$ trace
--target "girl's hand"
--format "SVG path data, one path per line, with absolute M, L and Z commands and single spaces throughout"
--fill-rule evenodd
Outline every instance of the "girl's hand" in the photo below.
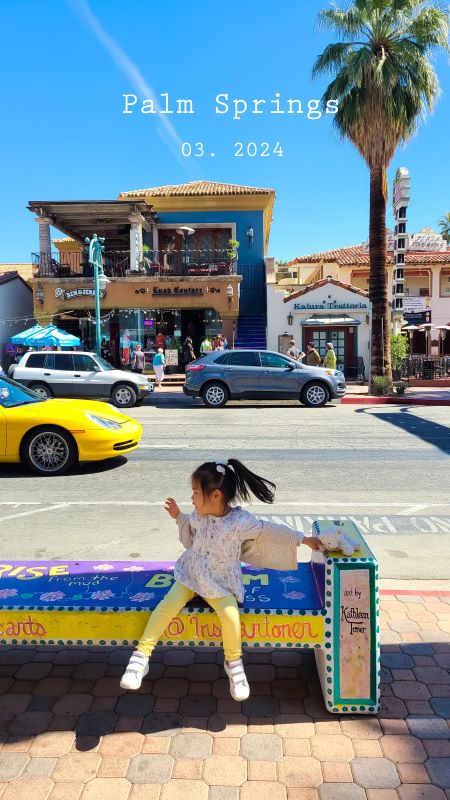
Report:
M 307 546 L 314 551 L 324 551 L 324 547 L 321 541 L 318 537 L 304 537 L 302 543 Z
M 180 510 L 176 502 L 173 498 L 167 498 L 164 505 L 165 509 L 173 519 L 177 519 L 180 513 Z

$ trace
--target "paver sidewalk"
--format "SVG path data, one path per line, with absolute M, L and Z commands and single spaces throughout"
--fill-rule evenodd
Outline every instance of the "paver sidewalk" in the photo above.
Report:
M 230 699 L 220 652 L 161 649 L 154 654 L 149 676 L 139 694 L 120 691 L 119 678 L 130 651 L 111 648 L 0 648 L 0 800 L 220 800 L 402 800 L 445 800 L 450 794 L 450 584 L 390 582 L 381 597 L 383 685 L 381 713 L 376 717 L 330 716 L 324 707 L 312 652 L 275 651 L 246 653 L 252 697 L 240 705 Z

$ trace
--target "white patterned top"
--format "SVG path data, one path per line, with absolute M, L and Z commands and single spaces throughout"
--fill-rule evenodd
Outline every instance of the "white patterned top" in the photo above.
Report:
M 179 528 L 179 537 L 186 550 L 175 563 L 174 576 L 177 581 L 189 588 L 205 599 L 234 595 L 239 602 L 243 602 L 244 594 L 241 567 L 241 547 L 244 541 L 257 539 L 263 532 L 287 532 L 295 536 L 299 545 L 304 535 L 286 526 L 264 520 L 239 507 L 234 507 L 223 518 L 210 515 L 200 515 L 195 511 L 191 514 L 180 514 L 176 521 Z

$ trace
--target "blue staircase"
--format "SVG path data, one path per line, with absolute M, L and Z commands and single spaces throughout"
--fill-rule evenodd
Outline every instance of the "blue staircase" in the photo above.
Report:
M 267 349 L 266 332 L 266 322 L 265 315 L 247 315 L 238 317 L 237 335 L 233 346 L 237 349 Z

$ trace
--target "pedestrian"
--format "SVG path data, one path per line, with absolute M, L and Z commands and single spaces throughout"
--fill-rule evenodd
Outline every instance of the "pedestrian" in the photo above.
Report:
M 156 387 L 161 387 L 164 377 L 165 358 L 163 348 L 158 348 L 157 352 L 153 358 L 153 366 L 155 373 L 156 383 Z
M 215 337 L 213 344 L 213 350 L 224 350 L 223 339 L 221 335 L 219 335 Z
M 195 360 L 196 358 L 193 347 L 192 337 L 187 336 L 183 344 L 183 357 L 185 366 Z
M 313 343 L 307 343 L 307 347 L 306 364 L 312 366 L 320 366 L 321 358 L 318 352 L 314 347 Z
M 175 582 L 162 600 L 153 611 L 120 682 L 122 689 L 139 690 L 143 677 L 147 674 L 149 657 L 173 618 L 197 595 L 204 599 L 218 615 L 221 624 L 225 659 L 224 667 L 230 682 L 230 693 L 237 702 L 249 697 L 249 688 L 242 661 L 240 620 L 238 602 L 242 603 L 244 598 L 243 580 L 240 563 L 241 559 L 257 567 L 288 570 L 297 569 L 296 547 L 302 542 L 313 550 L 323 550 L 319 539 L 315 537 L 304 538 L 303 534 L 284 525 L 264 520 L 233 504 L 238 499 L 249 502 L 251 493 L 264 503 L 273 503 L 275 484 L 253 473 L 236 459 L 229 459 L 226 463 L 206 462 L 196 469 L 191 477 L 193 513 L 182 514 L 174 498 L 166 498 L 165 509 L 178 525 L 179 537 L 186 550 L 177 560 L 174 570 Z
M 205 353 L 212 351 L 212 345 L 210 340 L 206 335 L 202 340 L 201 344 L 200 345 L 200 353 L 204 354 Z
M 323 362 L 323 367 L 331 369 L 336 369 L 336 365 L 337 361 L 336 356 L 334 349 L 333 343 L 330 342 L 326 344 L 327 350 Z
M 301 361 L 304 358 L 305 354 L 304 352 L 299 350 L 296 346 L 295 340 L 291 339 L 289 344 L 291 345 L 287 351 L 287 355 L 297 361 Z
M 142 374 L 144 370 L 145 364 L 145 355 L 142 349 L 140 344 L 137 344 L 134 351 L 131 364 L 132 371 L 138 373 Z
M 226 337 L 224 336 L 222 336 L 223 348 L 224 350 L 228 350 L 229 349 L 229 345 Z

